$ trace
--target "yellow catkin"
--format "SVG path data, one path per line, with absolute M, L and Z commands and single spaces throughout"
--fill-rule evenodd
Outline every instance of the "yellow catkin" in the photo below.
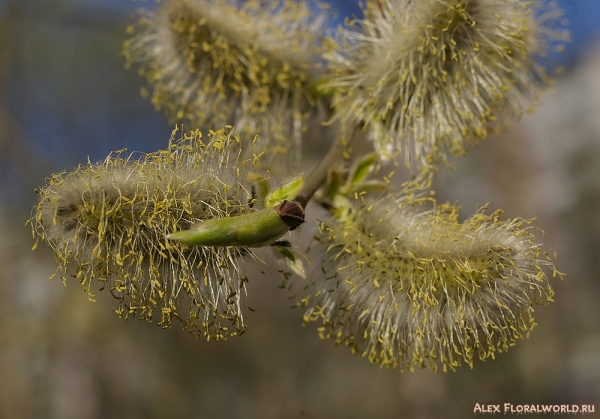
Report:
M 129 29 L 133 37 L 125 42 L 124 51 L 128 66 L 138 63 L 141 74 L 148 80 L 150 99 L 157 109 L 162 109 L 173 122 L 183 122 L 196 128 L 233 124 L 249 140 L 258 134 L 258 148 L 266 154 L 261 164 L 270 166 L 271 171 L 286 171 L 296 166 L 300 157 L 302 133 L 307 129 L 308 118 L 316 109 L 309 87 L 317 75 L 316 40 L 324 21 L 324 13 L 314 17 L 306 3 L 285 0 L 269 2 L 254 0 L 245 1 L 229 0 L 164 0 L 155 11 L 144 11 L 138 22 Z
M 184 328 L 198 336 L 219 339 L 245 332 L 246 326 L 243 316 L 244 275 L 240 267 L 241 256 L 252 253 L 247 249 L 236 247 L 192 247 L 166 240 L 165 235 L 205 220 L 239 215 L 254 211 L 250 206 L 252 199 L 248 178 L 252 161 L 239 160 L 239 152 L 231 153 L 242 141 L 228 129 L 208 133 L 208 142 L 203 142 L 199 130 L 176 139 L 174 131 L 167 149 L 144 155 L 123 157 L 123 151 L 111 154 L 102 162 L 79 167 L 73 171 L 53 175 L 39 192 L 40 200 L 31 219 L 34 234 L 55 250 L 59 274 L 65 282 L 69 276 L 77 278 L 93 298 L 92 288 L 105 288 L 113 298 L 114 311 L 122 318 L 136 316 L 168 328 L 175 319 L 183 323 Z
M 532 304 L 544 304 L 552 301 L 553 292 L 543 268 L 554 268 L 552 263 L 539 257 L 540 247 L 522 219 L 500 221 L 499 213 L 485 214 L 482 209 L 462 223 L 457 220 L 458 207 L 446 204 L 424 209 L 425 201 L 431 206 L 432 199 L 411 199 L 392 194 L 377 200 L 367 199 L 359 203 L 345 222 L 335 220 L 321 225 L 314 256 L 322 261 L 304 289 L 299 306 L 306 307 L 305 322 L 322 322 L 320 334 L 348 346 L 355 352 L 384 367 L 412 370 L 416 366 L 446 371 L 464 364 L 471 366 L 476 358 L 484 360 L 504 351 L 526 336 L 533 327 Z
M 474 144 L 489 134 L 501 131 L 533 106 L 549 81 L 547 73 L 548 61 L 543 58 L 550 42 L 567 40 L 569 33 L 557 27 L 562 13 L 545 0 L 384 0 L 367 3 L 364 19 L 354 21 L 329 42 L 325 57 L 335 75 L 329 86 L 338 92 L 335 102 L 339 116 L 347 126 L 362 124 L 372 128 L 375 146 L 381 156 L 395 158 L 402 150 L 406 164 L 424 172 L 434 169 L 446 158 L 446 153 L 463 154 L 468 144 Z

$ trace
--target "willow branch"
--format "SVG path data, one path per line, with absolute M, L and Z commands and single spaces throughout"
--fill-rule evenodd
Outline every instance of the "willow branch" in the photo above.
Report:
M 324 158 L 306 179 L 301 189 L 293 199 L 303 207 L 305 207 L 314 194 L 326 181 L 330 170 L 343 161 L 345 153 L 345 149 L 348 145 L 346 138 L 337 134 Z

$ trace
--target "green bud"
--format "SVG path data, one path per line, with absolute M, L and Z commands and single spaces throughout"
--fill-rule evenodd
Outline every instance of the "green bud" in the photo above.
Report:
M 205 246 L 228 246 L 251 247 L 262 247 L 272 243 L 304 222 L 304 212 L 301 206 L 291 201 L 284 201 L 278 206 L 238 216 L 206 220 L 193 226 L 189 229 L 167 235 L 167 239 L 190 245 Z
M 295 196 L 301 189 L 304 183 L 304 178 L 302 174 L 300 176 L 279 188 L 273 191 L 266 195 L 265 204 L 266 207 L 271 207 Z
M 356 186 L 364 182 L 367 177 L 374 169 L 379 160 L 377 154 L 373 153 L 366 156 L 360 160 L 354 165 L 348 178 L 348 187 Z

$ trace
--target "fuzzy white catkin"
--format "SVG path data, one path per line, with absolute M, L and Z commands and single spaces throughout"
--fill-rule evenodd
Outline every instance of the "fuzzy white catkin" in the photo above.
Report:
M 266 154 L 261 164 L 270 166 L 270 170 L 283 172 L 297 166 L 300 157 L 302 134 L 307 128 L 309 116 L 317 110 L 310 91 L 310 84 L 318 72 L 319 63 L 316 52 L 317 38 L 325 19 L 325 13 L 314 15 L 305 3 L 285 0 L 269 2 L 258 0 L 163 0 L 156 11 L 144 11 L 138 22 L 128 29 L 134 35 L 125 44 L 124 49 L 127 65 L 139 64 L 140 73 L 148 80 L 150 90 L 144 89 L 157 109 L 163 110 L 172 121 L 188 123 L 194 128 L 233 125 L 249 140 L 258 134 L 258 149 Z
M 526 111 L 530 111 L 550 80 L 547 74 L 545 55 L 552 42 L 568 40 L 568 33 L 560 28 L 559 22 L 562 14 L 551 2 L 543 0 L 383 0 L 367 2 L 364 19 L 353 21 L 330 41 L 330 49 L 324 56 L 335 75 L 328 86 L 337 91 L 336 103 L 338 114 L 348 127 L 361 123 L 372 129 L 375 146 L 381 156 L 394 158 L 403 151 L 406 163 L 425 173 L 446 159 L 446 153 L 464 154 L 467 144 L 473 144 L 490 133 L 502 131 Z
M 167 149 L 143 155 L 138 159 L 122 156 L 123 152 L 112 153 L 102 162 L 79 167 L 73 171 L 53 175 L 39 192 L 40 201 L 31 220 L 34 234 L 55 251 L 60 276 L 65 282 L 70 275 L 79 280 L 92 299 L 96 288 L 101 287 L 111 293 L 115 312 L 123 318 L 136 316 L 149 322 L 158 317 L 158 325 L 169 328 L 176 319 L 194 335 L 217 340 L 242 333 L 246 330 L 243 302 L 245 276 L 240 265 L 242 256 L 252 254 L 250 250 L 238 247 L 191 247 L 164 239 L 166 234 L 189 228 L 193 224 L 209 219 L 229 217 L 251 212 L 252 195 L 249 177 L 253 161 L 240 160 L 239 154 L 231 154 L 232 149 L 240 146 L 241 139 L 233 135 L 231 130 L 209 132 L 209 141 L 203 142 L 199 130 L 176 138 L 174 132 Z
M 475 358 L 485 359 L 505 351 L 534 327 L 533 304 L 552 302 L 553 291 L 542 267 L 555 268 L 550 259 L 540 259 L 540 246 L 521 219 L 501 221 L 497 212 L 489 215 L 480 210 L 461 224 L 457 219 L 457 207 L 445 203 L 424 211 L 421 198 L 414 200 L 393 195 L 360 203 L 345 222 L 335 220 L 324 223 L 316 236 L 317 244 L 313 259 L 317 268 L 302 291 L 299 306 L 306 307 L 305 322 L 321 322 L 320 335 L 349 346 L 355 352 L 384 367 L 412 370 L 415 366 L 453 370 L 464 363 L 472 366 Z

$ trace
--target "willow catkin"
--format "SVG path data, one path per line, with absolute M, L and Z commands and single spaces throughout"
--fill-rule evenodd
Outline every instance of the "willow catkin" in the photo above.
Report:
M 384 367 L 412 370 L 416 366 L 453 370 L 463 364 L 473 365 L 474 358 L 484 360 L 506 350 L 528 334 L 535 325 L 533 317 L 533 304 L 552 302 L 553 292 L 543 267 L 555 268 L 549 259 L 540 258 L 540 246 L 521 219 L 501 221 L 498 213 L 486 214 L 481 210 L 462 223 L 457 221 L 457 207 L 445 203 L 424 211 L 420 201 L 392 195 L 359 203 L 346 221 L 324 222 L 316 238 L 315 262 L 321 262 L 302 292 L 300 306 L 306 307 L 305 322 L 321 322 L 320 334 L 348 346 L 355 352 Z
M 129 28 L 133 36 L 125 43 L 124 52 L 128 66 L 134 63 L 139 65 L 140 72 L 148 81 L 150 90 L 145 89 L 156 108 L 163 110 L 174 122 L 184 122 L 194 127 L 233 125 L 248 139 L 258 135 L 258 148 L 266 154 L 261 164 L 270 165 L 270 170 L 284 172 L 297 166 L 300 157 L 302 133 L 307 129 L 308 118 L 316 109 L 310 90 L 310 84 L 317 73 L 316 40 L 324 21 L 324 14 L 314 15 L 305 3 L 285 0 L 269 2 L 258 0 L 243 1 L 233 0 L 167 0 L 161 2 L 156 11 L 144 11 L 138 22 Z
M 241 257 L 251 252 L 243 247 L 192 247 L 165 239 L 165 235 L 188 228 L 193 224 L 210 219 L 230 217 L 252 212 L 249 173 L 253 161 L 240 160 L 239 155 L 230 152 L 242 142 L 229 129 L 209 133 L 209 141 L 204 143 L 198 130 L 175 140 L 175 131 L 166 150 L 141 155 L 139 159 L 123 156 L 123 152 L 112 153 L 102 162 L 79 167 L 73 171 L 53 175 L 39 192 L 40 200 L 31 220 L 35 235 L 55 250 L 59 276 L 65 281 L 69 275 L 77 278 L 93 300 L 93 288 L 100 287 L 109 291 L 113 299 L 115 312 L 124 319 L 133 316 L 150 321 L 157 318 L 159 325 L 170 328 L 174 319 L 181 321 L 186 329 L 196 335 L 219 339 L 246 331 L 243 313 L 244 275 L 240 266 Z
M 550 80 L 544 57 L 551 44 L 567 40 L 569 34 L 560 28 L 561 11 L 550 2 L 543 0 L 383 0 L 368 3 L 363 18 L 342 29 L 338 37 L 331 39 L 325 58 L 335 74 L 328 86 L 338 91 L 336 101 L 338 113 L 348 126 L 363 124 L 372 128 L 374 143 L 380 155 L 394 158 L 402 151 L 407 165 L 415 164 L 421 172 L 433 168 L 446 158 L 446 153 L 464 154 L 467 144 L 474 144 L 492 132 L 499 132 L 532 108 Z

